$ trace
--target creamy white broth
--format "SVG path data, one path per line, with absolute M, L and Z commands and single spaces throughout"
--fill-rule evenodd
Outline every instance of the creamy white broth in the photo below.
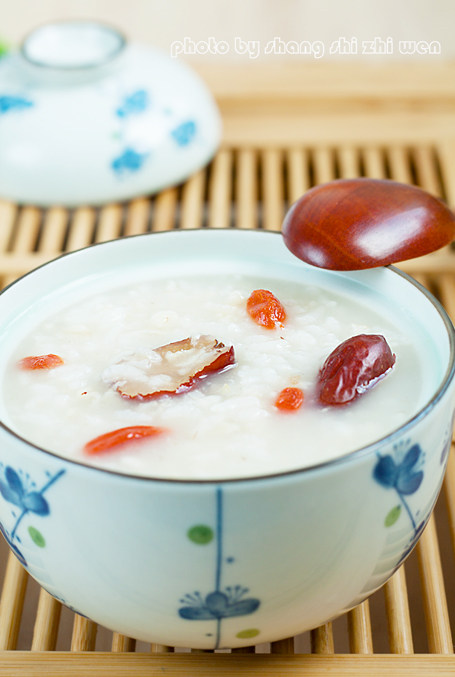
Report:
M 183 276 L 178 279 L 150 279 L 92 295 L 27 328 L 9 358 L 3 378 L 3 421 L 19 434 L 34 443 L 71 459 L 122 472 L 153 477 L 187 479 L 228 478 L 263 475 L 310 466 L 336 458 L 384 436 L 399 427 L 427 402 L 430 370 L 426 365 L 424 339 L 420 348 L 416 328 L 407 326 L 399 311 L 383 306 L 375 311 L 367 301 L 350 297 L 341 290 L 240 275 Z M 147 401 L 125 400 L 102 379 L 103 372 L 126 352 L 142 347 L 153 348 L 199 334 L 208 334 L 235 348 L 236 365 L 223 373 L 211 375 L 187 393 Z M 343 340 L 361 333 L 382 333 L 397 357 L 393 370 L 372 389 L 349 406 L 324 408 L 314 402 L 314 390 L 318 372 L 329 353 Z M 82 450 L 87 441 L 106 432 L 131 425 L 152 425 L 166 428 L 169 432 L 159 437 L 135 442 L 96 456 L 87 457 Z M 246 301 L 252 290 L 264 287 L 275 293 L 287 310 L 285 327 L 268 330 L 256 325 L 246 312 Z M 66 364 L 51 370 L 22 371 L 16 364 L 23 356 L 57 353 Z M 279 392 L 290 385 L 303 389 L 305 402 L 297 412 L 283 413 L 273 405 Z

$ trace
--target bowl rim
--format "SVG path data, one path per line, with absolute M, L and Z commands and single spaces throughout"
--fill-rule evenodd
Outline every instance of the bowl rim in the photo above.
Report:
M 455 328 L 446 310 L 438 299 L 420 283 L 408 274 L 392 265 L 384 267 L 405 280 L 419 291 L 435 309 L 439 315 L 446 330 L 449 343 L 449 352 L 447 368 L 434 394 L 420 410 L 396 429 L 366 445 L 355 449 L 335 458 L 307 466 L 261 475 L 253 475 L 229 478 L 188 479 L 182 478 L 164 478 L 147 475 L 139 475 L 96 466 L 63 456 L 35 444 L 13 430 L 0 418 L 0 429 L 26 445 L 53 458 L 84 470 L 130 480 L 137 480 L 161 484 L 182 485 L 205 485 L 214 486 L 222 484 L 237 484 L 290 478 L 340 466 L 371 454 L 377 448 L 393 441 L 422 420 L 437 404 L 444 396 L 455 376 Z M 227 233 L 259 233 L 274 236 L 281 235 L 281 231 L 266 231 L 259 229 L 235 229 L 227 227 L 214 229 L 200 228 L 142 233 L 91 244 L 72 251 L 63 253 L 27 272 L 0 290 L 0 296 L 29 276 L 40 270 L 68 257 L 79 256 L 85 251 L 95 248 L 131 240 L 180 233 Z M 348 274 L 357 271 L 335 271 Z

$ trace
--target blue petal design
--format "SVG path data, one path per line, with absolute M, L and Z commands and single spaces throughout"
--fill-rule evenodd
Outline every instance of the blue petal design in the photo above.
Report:
M 187 146 L 193 139 L 196 133 L 196 124 L 193 120 L 189 120 L 182 123 L 171 131 L 171 135 L 179 146 Z
M 414 471 L 416 465 L 422 457 L 422 451 L 419 445 L 415 443 L 408 451 L 400 463 L 396 464 L 392 457 L 388 455 L 380 457 L 374 469 L 373 474 L 374 479 L 386 488 L 395 488 L 399 494 L 409 495 L 415 493 L 420 486 L 423 479 L 423 471 Z
M 29 108 L 33 106 L 33 102 L 25 98 L 16 96 L 2 95 L 0 98 L 0 115 L 7 113 L 12 110 L 21 110 Z
M 373 471 L 373 478 L 384 487 L 388 489 L 395 489 L 402 504 L 409 517 L 415 533 L 419 532 L 416 523 L 416 519 L 405 497 L 415 493 L 419 488 L 423 480 L 424 474 L 422 470 L 416 469 L 421 463 L 423 456 L 421 448 L 418 444 L 414 444 L 406 453 L 400 462 L 396 463 L 391 455 L 379 456 Z M 398 452 L 402 445 L 400 444 L 395 448 Z
M 207 608 L 201 607 L 181 607 L 178 611 L 180 617 L 184 619 L 191 620 L 214 620 L 215 618 Z
M 423 472 L 421 471 L 414 473 L 410 474 L 404 471 L 400 471 L 396 484 L 396 488 L 399 493 L 406 495 L 410 495 L 416 492 L 420 486 L 423 479 Z
M 16 472 L 9 466 L 5 469 L 5 475 L 6 483 L 0 480 L 0 492 L 5 500 L 21 508 L 22 506 L 24 491 L 21 480 Z
M 140 89 L 125 97 L 120 107 L 116 111 L 116 115 L 121 118 L 125 118 L 130 115 L 140 113 L 146 110 L 150 104 L 148 92 L 144 89 Z
M 394 487 L 397 479 L 398 471 L 397 467 L 393 459 L 390 455 L 385 455 L 387 456 L 380 457 L 374 469 L 373 474 L 375 480 L 386 488 L 390 488 Z
M 21 507 L 21 499 L 16 492 L 12 491 L 10 487 L 1 481 L 0 482 L 0 493 L 6 501 L 10 502 L 17 506 Z
M 419 445 L 415 444 L 409 450 L 400 464 L 400 468 L 404 470 L 404 469 L 408 470 L 412 468 L 416 464 L 419 459 L 421 455 L 421 449 Z
M 205 604 L 207 608 L 210 612 L 215 618 L 220 618 L 224 617 L 227 607 L 229 604 L 229 598 L 224 593 L 217 591 L 208 594 L 205 600 Z
M 49 506 L 46 500 L 40 493 L 36 492 L 30 492 L 24 496 L 23 502 L 22 504 L 24 509 L 31 511 L 39 515 L 44 516 L 49 514 L 50 512 Z
M 238 602 L 231 605 L 227 608 L 225 613 L 223 617 L 232 617 L 245 615 L 250 614 L 257 610 L 260 604 L 260 601 L 254 598 L 250 598 Z
M 120 175 L 135 172 L 141 169 L 149 154 L 150 153 L 140 153 L 131 148 L 126 148 L 121 155 L 114 159 L 111 163 L 111 167 L 116 174 Z
M 22 482 L 17 472 L 11 467 L 7 465 L 5 472 L 5 477 L 11 490 L 15 492 L 19 495 L 23 495 L 24 491 L 23 487 Z
M 180 608 L 178 612 L 181 618 L 192 620 L 200 620 L 219 619 L 250 614 L 257 610 L 260 604 L 260 600 L 253 598 L 248 598 L 240 601 L 239 598 L 245 589 L 237 586 L 233 595 L 232 589 L 227 589 L 228 594 L 218 591 L 213 591 L 206 596 L 204 601 L 193 598 L 197 603 Z M 186 597 L 191 600 L 191 595 Z

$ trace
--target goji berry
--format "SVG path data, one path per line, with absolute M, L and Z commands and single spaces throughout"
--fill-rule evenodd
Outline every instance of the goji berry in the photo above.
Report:
M 295 411 L 299 409 L 303 403 L 304 399 L 304 395 L 303 391 L 299 388 L 293 387 L 285 387 L 279 394 L 275 402 L 275 406 L 279 409 L 283 411 Z
M 60 356 L 53 354 L 46 354 L 48 355 L 34 356 L 29 356 L 24 358 L 19 361 L 18 366 L 23 369 L 29 370 L 44 369 L 52 369 L 65 363 Z
M 280 301 L 269 290 L 259 289 L 252 292 L 247 301 L 247 311 L 251 318 L 258 324 L 268 329 L 273 329 L 278 325 L 283 325 L 286 319 L 286 313 L 284 308 Z
M 88 442 L 84 447 L 84 454 L 93 455 L 108 451 L 121 445 L 148 437 L 152 437 L 160 435 L 167 431 L 163 428 L 148 426 L 130 426 L 108 432 L 97 437 Z

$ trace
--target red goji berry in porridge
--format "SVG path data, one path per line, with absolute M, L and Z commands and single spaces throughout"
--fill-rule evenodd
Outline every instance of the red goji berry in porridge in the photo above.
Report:
M 269 329 L 274 329 L 278 326 L 282 326 L 286 319 L 286 313 L 284 308 L 280 301 L 269 290 L 261 289 L 257 289 L 252 292 L 247 301 L 247 310 L 251 318 L 259 325 Z
M 200 479 L 266 475 L 321 464 L 374 441 L 399 427 L 426 403 L 424 381 L 432 381 L 431 368 L 425 363 L 425 350 L 418 350 L 399 309 L 395 311 L 384 301 L 366 302 L 360 293 L 314 282 L 311 274 L 301 283 L 236 274 L 223 278 L 214 274 L 188 276 L 166 279 L 146 278 L 133 283 L 112 278 L 60 305 L 33 322 L 21 321 L 21 338 L 13 341 L 2 379 L 2 416 L 6 424 L 33 443 L 74 460 L 121 472 L 154 477 Z M 59 368 L 23 369 L 18 365 L 25 357 L 58 355 Z M 365 356 L 357 363 L 366 336 L 365 343 L 374 345 L 384 359 L 369 368 Z M 354 395 L 343 407 L 332 401 L 336 391 L 346 395 L 351 378 Z M 341 362 L 347 381 L 324 364 Z
M 23 369 L 33 370 L 40 369 L 52 369 L 63 364 L 64 362 L 60 356 L 52 354 L 48 354 L 46 355 L 32 356 L 28 356 L 23 358 L 18 362 L 18 366 Z

